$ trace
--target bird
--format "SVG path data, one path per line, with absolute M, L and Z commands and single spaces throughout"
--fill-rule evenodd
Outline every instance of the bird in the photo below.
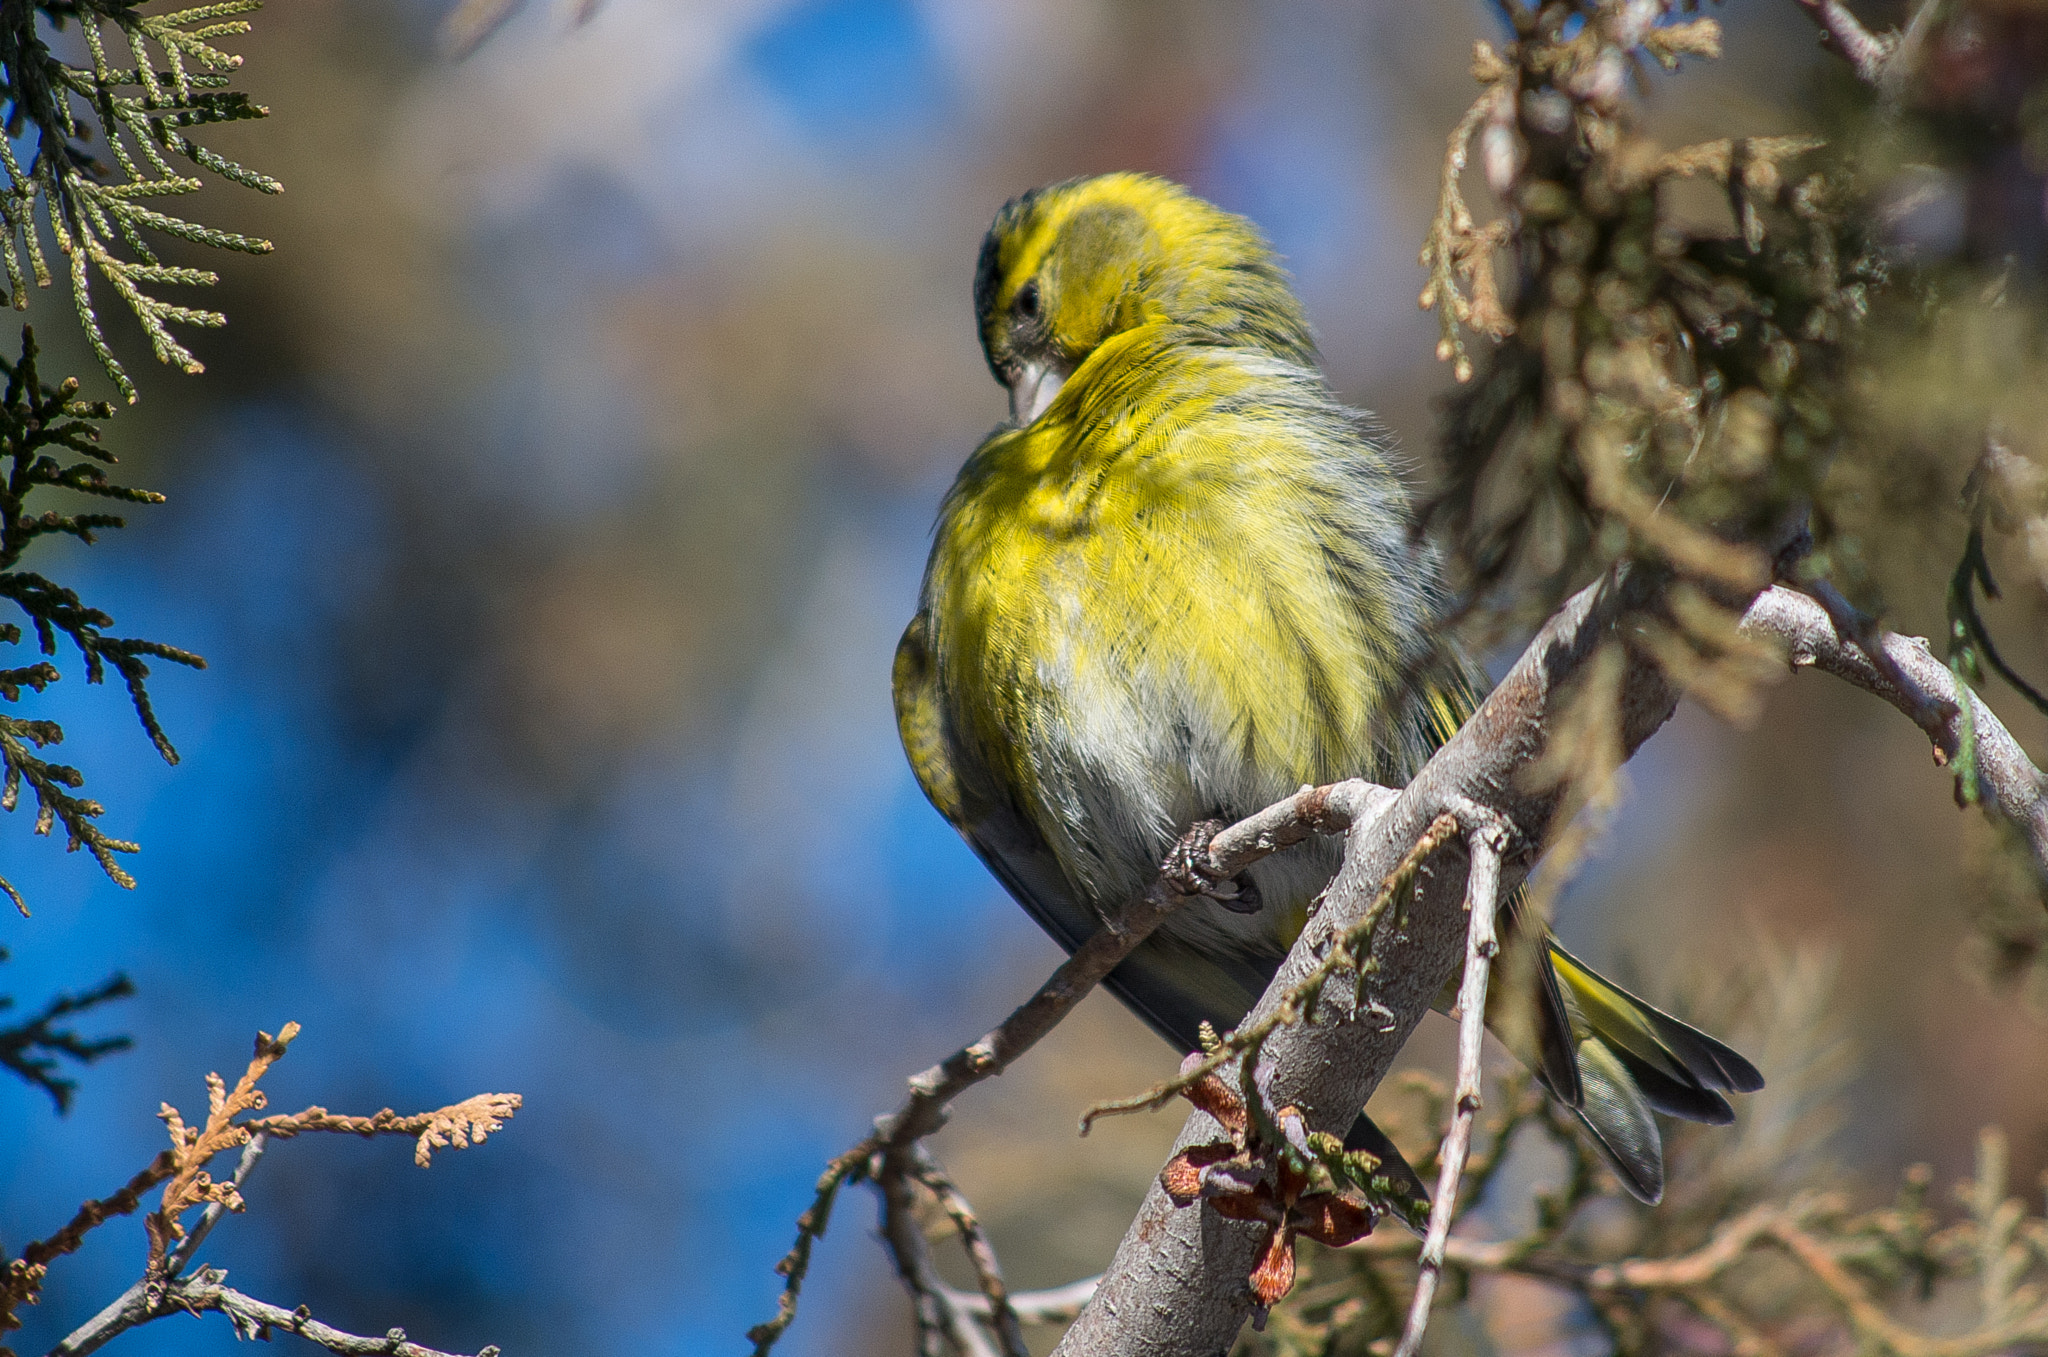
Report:
M 893 693 L 901 741 L 921 790 L 1030 916 L 1071 953 L 1150 880 L 1195 824 L 1236 821 L 1303 788 L 1353 777 L 1403 785 L 1476 707 L 1480 671 L 1443 636 L 1450 599 L 1436 554 L 1409 529 L 1409 495 L 1384 432 L 1331 391 L 1305 311 L 1278 257 L 1256 226 L 1160 176 L 1120 171 L 1062 182 L 1017 196 L 1000 209 L 982 243 L 973 287 L 977 329 L 990 371 L 1009 392 L 1009 414 L 967 459 L 940 507 L 917 609 L 894 654 Z M 1533 1033 L 1535 1049 L 1517 1050 L 1552 1096 L 1569 1107 L 1629 1193 L 1648 1203 L 1660 1199 L 1665 1177 L 1656 1112 L 1722 1125 L 1735 1116 L 1725 1094 L 1762 1087 L 1756 1067 L 1726 1045 L 1600 976 L 1545 932 L 1531 994 L 1488 1005 L 1494 1031 Z M 1339 863 L 1340 848 L 1325 838 L 1270 857 L 1175 912 L 1106 978 L 1108 989 L 1184 1054 L 1238 1023 L 1265 989 Z M 1361 1112 L 1345 1144 L 1377 1155 L 1406 1192 L 1427 1196 L 1393 1143 Z M 1516 1001 L 1534 1008 L 1517 1028 L 1497 1008 Z

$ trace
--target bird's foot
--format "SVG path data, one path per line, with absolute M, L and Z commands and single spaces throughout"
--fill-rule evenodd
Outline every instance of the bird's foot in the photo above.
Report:
M 1182 895 L 1208 897 L 1233 913 L 1256 914 L 1263 906 L 1262 895 L 1247 873 L 1228 878 L 1215 875 L 1209 868 L 1209 844 L 1227 825 L 1218 819 L 1197 822 L 1182 838 L 1168 856 L 1162 870 L 1167 883 Z

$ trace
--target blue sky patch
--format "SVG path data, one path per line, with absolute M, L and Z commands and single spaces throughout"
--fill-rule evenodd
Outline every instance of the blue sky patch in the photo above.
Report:
M 757 78 L 813 133 L 841 137 L 908 131 L 937 117 L 948 102 L 945 70 L 925 23 L 910 0 L 812 0 L 781 13 L 741 50 L 742 66 Z

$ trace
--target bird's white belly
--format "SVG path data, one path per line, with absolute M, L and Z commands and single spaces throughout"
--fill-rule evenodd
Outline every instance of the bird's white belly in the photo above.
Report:
M 1156 673 L 1088 674 L 1064 646 L 1038 664 L 1038 683 L 1059 693 L 1058 705 L 1067 717 L 1034 741 L 1036 780 L 1044 801 L 1044 831 L 1069 874 L 1102 913 L 1149 885 L 1168 852 L 1193 823 L 1205 819 L 1237 820 L 1298 790 L 1286 778 L 1260 770 L 1247 762 L 1241 732 L 1219 725 L 1183 689 Z M 1251 870 L 1264 904 L 1256 914 L 1237 913 L 1209 900 L 1197 900 L 1168 920 L 1163 930 L 1203 949 L 1270 951 L 1290 940 L 1303 910 L 1334 874 L 1341 848 L 1333 842 L 1317 839 L 1268 858 Z

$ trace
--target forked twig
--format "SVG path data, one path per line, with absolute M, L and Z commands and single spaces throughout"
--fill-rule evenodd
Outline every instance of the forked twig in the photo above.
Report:
M 968 1200 L 941 1168 L 922 1142 L 911 1148 L 913 1174 L 935 1197 L 952 1221 L 974 1268 L 981 1296 L 987 1308 L 987 1318 L 1005 1357 L 1029 1357 L 1029 1349 L 1023 1336 L 1020 1319 L 1011 1302 L 995 1251 Z

